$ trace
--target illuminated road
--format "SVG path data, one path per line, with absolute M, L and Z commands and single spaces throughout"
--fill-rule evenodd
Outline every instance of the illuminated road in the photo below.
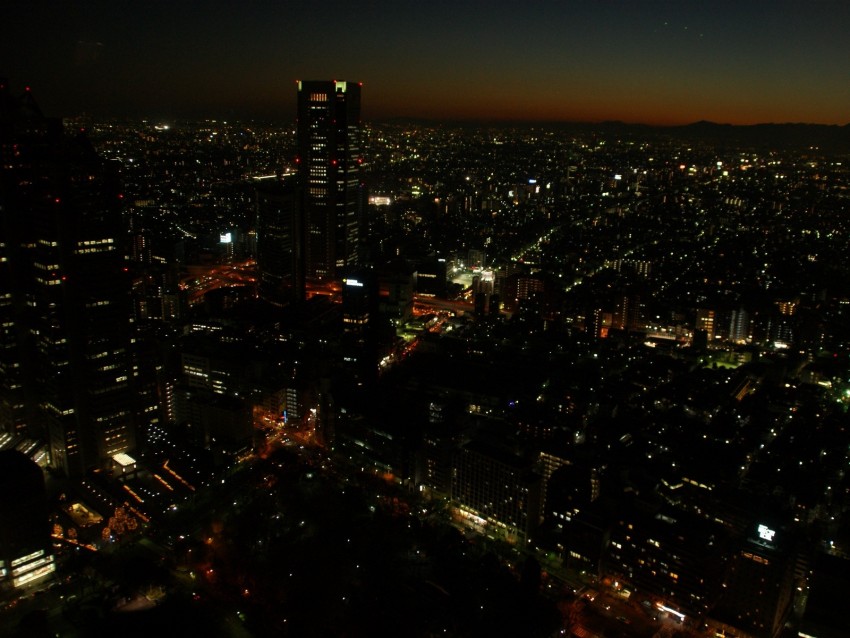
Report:
M 180 289 L 188 291 L 189 304 L 194 305 L 202 301 L 205 294 L 218 288 L 238 286 L 247 286 L 256 289 L 257 280 L 256 273 L 256 262 L 251 259 L 232 264 L 219 264 L 207 266 L 191 265 L 186 267 L 186 274 L 181 278 Z
M 451 311 L 458 315 L 462 315 L 473 311 L 474 307 L 474 303 L 467 301 L 438 299 L 438 298 L 415 294 L 414 297 L 414 304 L 435 310 Z

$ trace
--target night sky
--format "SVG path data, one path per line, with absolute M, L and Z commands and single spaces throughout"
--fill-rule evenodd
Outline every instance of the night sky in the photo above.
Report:
M 366 120 L 399 117 L 442 119 L 610 121 L 680 124 L 703 120 L 727 123 L 796 122 L 843 124 L 850 122 L 850 0 L 739 0 L 505 1 L 231 0 L 92 1 L 0 0 L 0 70 L 19 91 L 29 84 L 41 106 L 49 115 L 146 115 L 162 117 L 259 117 L 293 121 L 296 79 L 344 79 L 364 82 L 363 115 Z

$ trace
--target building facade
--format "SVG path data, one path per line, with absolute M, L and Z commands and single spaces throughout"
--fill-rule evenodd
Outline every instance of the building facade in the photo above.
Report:
M 364 193 L 360 180 L 361 151 L 360 146 L 360 107 L 361 85 L 355 82 L 337 81 L 298 81 L 297 159 L 300 182 L 304 189 L 303 208 L 305 273 L 308 278 L 322 280 L 337 279 L 346 268 L 358 265 L 360 257 Z
M 500 536 L 523 547 L 540 522 L 540 509 L 542 485 L 542 477 L 533 471 L 531 463 L 507 451 L 476 440 L 465 445 L 455 455 L 452 471 L 451 486 L 451 497 L 456 505 L 455 509 L 463 523 L 482 533 Z
M 4 87 L 2 101 L 3 178 L 0 199 L 3 222 L 2 242 L 12 280 L 4 292 L 4 323 L 13 329 L 3 339 L 14 346 L 4 351 L 4 365 L 12 369 L 15 387 L 4 393 L 11 404 L 4 428 L 26 429 L 29 435 L 47 440 L 52 467 L 68 475 L 79 474 L 93 466 L 107 466 L 111 456 L 135 448 L 132 378 L 132 302 L 124 242 L 127 236 L 123 202 L 116 171 L 98 155 L 83 134 L 67 135 L 58 121 L 44 117 L 28 92 L 20 100 L 12 98 Z

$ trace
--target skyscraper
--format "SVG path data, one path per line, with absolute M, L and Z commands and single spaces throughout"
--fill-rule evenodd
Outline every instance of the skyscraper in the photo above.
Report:
M 0 78 L 0 431 L 25 436 L 33 436 L 39 434 L 34 430 L 31 395 L 31 385 L 27 380 L 32 377 L 31 360 L 27 347 L 30 343 L 29 334 L 21 320 L 27 312 L 26 286 L 23 281 L 29 277 L 32 266 L 28 253 L 33 251 L 34 244 L 26 229 L 30 222 L 27 200 L 35 201 L 39 183 L 37 167 L 49 150 L 48 141 L 57 137 L 60 122 L 43 118 L 28 89 L 21 97 L 13 96 L 6 78 Z M 48 194 L 43 193 L 39 195 L 43 200 Z
M 47 440 L 52 466 L 68 474 L 77 474 L 92 466 L 105 465 L 111 456 L 135 446 L 132 406 L 131 313 L 129 281 L 122 245 L 126 236 L 122 214 L 122 199 L 115 172 L 100 158 L 84 136 L 63 134 L 61 122 L 43 117 L 28 91 L 21 100 L 12 97 L 4 82 L 0 81 L 0 146 L 3 158 L 0 185 L 0 213 L 5 266 L 13 277 L 3 283 L 3 323 L 13 329 L 3 335 L 3 367 L 13 372 L 13 383 L 3 387 L 5 429 L 14 429 Z
M 257 259 L 260 296 L 270 303 L 280 306 L 290 301 L 302 301 L 305 296 L 304 284 L 305 275 L 304 270 L 302 208 L 301 190 L 297 186 L 296 177 L 289 176 L 271 183 L 261 183 L 256 187 L 257 235 Z
M 361 87 L 359 83 L 342 81 L 298 81 L 298 120 L 297 125 L 298 173 L 303 190 L 304 258 L 306 278 L 337 279 L 345 269 L 359 264 L 362 220 L 362 187 L 360 181 L 360 107 Z

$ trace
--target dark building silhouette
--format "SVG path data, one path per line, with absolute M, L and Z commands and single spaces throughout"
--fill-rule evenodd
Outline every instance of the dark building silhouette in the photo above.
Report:
M 415 282 L 416 292 L 427 296 L 446 297 L 447 279 L 447 268 L 445 260 L 428 260 L 420 262 L 417 266 Z
M 52 553 L 47 500 L 43 473 L 39 466 L 22 453 L 15 450 L 0 451 L 0 589 L 21 587 L 42 578 L 55 571 L 55 563 Z
M 343 333 L 350 335 L 357 339 L 360 345 L 364 344 L 370 330 L 376 321 L 378 309 L 379 292 L 377 279 L 373 271 L 359 271 L 344 279 L 342 291 Z
M 820 553 L 812 566 L 811 590 L 806 602 L 806 606 L 798 634 L 828 638 L 839 638 L 850 635 L 850 620 L 844 610 L 844 593 L 850 590 L 850 561 L 846 558 Z
M 270 182 L 264 182 L 256 188 L 257 226 L 257 260 L 260 297 L 275 305 L 282 305 L 287 302 L 304 300 L 305 296 L 305 284 L 304 243 L 301 191 L 294 176 Z
M 359 83 L 342 81 L 298 81 L 297 159 L 299 180 L 304 189 L 304 254 L 307 278 L 338 279 L 346 268 L 359 265 L 363 203 L 363 190 L 360 180 L 361 151 L 360 146 L 360 105 L 361 87 Z
M 348 381 L 356 383 L 358 387 L 364 384 L 371 385 L 377 377 L 379 361 L 382 350 L 382 328 L 384 324 L 379 314 L 379 288 L 376 274 L 369 269 L 355 272 L 343 280 L 341 300 L 342 318 L 342 333 L 340 345 L 343 369 L 348 372 Z
M 715 610 L 714 617 L 719 624 L 745 631 L 750 635 L 762 638 L 773 638 L 780 635 L 791 609 L 796 558 L 791 537 L 783 526 L 761 523 L 756 523 L 751 526 L 737 553 L 732 559 L 730 568 L 725 578 L 723 596 Z
M 51 466 L 67 474 L 81 474 L 87 467 L 107 465 L 110 457 L 135 447 L 132 398 L 131 303 L 128 269 L 125 263 L 123 201 L 115 171 L 102 160 L 82 134 L 64 133 L 60 122 L 43 117 L 28 90 L 20 101 L 12 97 L 5 82 L 0 82 L 0 147 L 2 151 L 0 202 L 5 275 L 2 285 L 3 338 L 3 427 L 47 439 Z
M 414 295 L 416 276 L 414 268 L 399 260 L 384 265 L 378 272 L 378 280 L 380 291 L 379 311 L 396 327 L 401 326 L 413 318 Z
M 655 511 L 627 507 L 618 513 L 610 534 L 610 542 L 602 562 L 603 573 L 628 584 L 641 592 L 663 600 L 678 613 L 701 618 L 710 610 L 721 593 L 725 564 L 727 536 L 723 527 L 699 516 L 670 507 L 663 507 Z
M 28 365 L 29 335 L 23 320 L 26 310 L 24 277 L 28 277 L 32 268 L 29 264 L 29 209 L 34 198 L 47 196 L 38 192 L 38 166 L 51 149 L 51 140 L 56 140 L 60 134 L 61 124 L 58 120 L 48 120 L 44 118 L 28 91 L 20 98 L 13 96 L 6 78 L 0 78 L 0 431 L 24 435 L 36 435 L 29 377 L 33 374 Z

